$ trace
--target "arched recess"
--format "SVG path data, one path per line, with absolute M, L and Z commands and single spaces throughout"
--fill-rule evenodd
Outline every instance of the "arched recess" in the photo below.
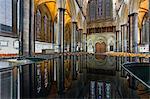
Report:
M 106 52 L 106 44 L 103 42 L 99 43 L 101 42 L 97 42 L 95 45 L 95 52 L 98 53 L 102 53 Z
M 70 51 L 70 48 L 69 50 L 71 43 L 71 22 L 69 22 L 65 24 L 65 29 L 64 36 L 64 40 L 65 50 Z
M 107 51 L 114 51 L 115 49 L 115 37 L 114 36 L 110 36 L 108 39 L 107 44 Z
M 72 15 L 71 18 L 73 22 L 76 21 L 76 15 L 77 17 L 76 12 L 77 14 L 76 10 L 75 1 L 73 0 L 67 0 L 69 9 L 70 9 L 70 14 Z
M 146 14 L 144 15 L 141 23 L 140 31 L 141 29 L 140 34 L 140 44 L 144 44 L 145 46 L 145 44 L 149 44 L 149 35 L 150 37 L 149 32 L 149 26 L 150 28 L 149 23 L 148 13 L 144 13 Z
M 105 58 L 105 56 L 103 55 L 97 55 L 100 53 L 105 53 L 106 51 L 106 44 L 103 42 L 97 42 L 95 45 L 95 51 L 97 54 L 96 53 L 95 58 L 100 60 L 100 59 L 104 60 Z
M 148 13 L 149 5 L 148 6 L 149 2 L 148 0 L 141 0 L 139 4 L 138 15 L 138 20 L 139 28 L 141 28 L 143 22 L 144 16 Z
M 56 41 L 58 36 L 57 35 L 57 24 L 58 26 L 57 21 L 57 16 L 56 14 L 54 21 L 54 37 L 53 35 L 54 39 L 54 43 L 58 43 Z
M 138 24 L 140 32 L 139 33 L 138 40 L 140 43 L 144 43 L 148 42 L 148 40 L 149 34 L 148 36 L 149 32 L 148 34 L 148 28 L 146 28 L 150 26 L 148 26 L 149 22 L 148 24 L 148 18 L 149 4 L 149 0 L 140 0 L 139 4 L 138 15 Z
M 138 13 L 139 3 L 141 0 L 130 0 L 129 3 L 129 14 L 136 13 Z
M 35 8 L 36 10 L 38 6 L 41 5 L 45 4 L 48 8 L 50 13 L 51 13 L 53 21 L 54 21 L 55 18 L 57 14 L 57 8 L 58 10 L 57 5 L 57 0 L 34 0 L 35 2 Z M 69 7 L 70 3 L 69 1 L 71 0 L 66 0 L 66 3 L 65 10 L 66 8 L 65 12 L 68 13 L 69 16 L 73 15 L 72 14 L 71 15 L 72 11 L 70 11 L 70 5 Z
M 52 41 L 51 37 L 52 35 L 52 26 L 53 28 L 52 21 L 52 16 L 50 12 L 49 11 L 49 10 L 45 4 L 41 4 L 43 5 L 39 5 L 36 10 L 35 13 L 35 40 L 38 41 L 42 41 L 50 43 Z M 40 16 L 36 16 L 39 14 L 40 12 Z M 38 28 L 39 25 L 39 30 Z

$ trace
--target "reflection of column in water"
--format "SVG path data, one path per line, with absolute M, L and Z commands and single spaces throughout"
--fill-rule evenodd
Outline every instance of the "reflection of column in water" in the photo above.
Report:
M 48 69 L 47 71 L 48 67 L 48 63 L 45 63 L 44 74 L 44 81 L 45 89 L 48 85 Z
M 103 82 L 99 82 L 97 83 L 98 95 L 98 99 L 102 99 L 102 94 L 103 86 Z
M 110 99 L 111 95 L 111 87 L 110 83 L 106 83 L 105 85 L 105 89 L 106 93 L 105 92 L 106 96 L 106 99 Z
M 90 98 L 95 98 L 95 81 L 91 81 L 90 84 Z
M 40 69 L 41 65 L 37 65 L 37 92 L 39 93 L 41 89 L 41 73 Z
M 80 62 L 76 61 L 76 70 L 78 73 L 79 69 L 79 63 Z

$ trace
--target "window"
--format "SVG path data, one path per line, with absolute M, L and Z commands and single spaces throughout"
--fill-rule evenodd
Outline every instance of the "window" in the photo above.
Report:
M 5 31 L 12 32 L 12 15 L 13 17 L 12 12 L 12 7 L 13 9 L 12 4 L 12 0 L 0 0 L 0 9 L 1 7 L 0 14 L 0 29 L 1 31 Z
M 48 31 L 50 31 L 49 36 L 49 40 L 48 38 L 49 42 L 52 42 L 54 40 L 53 33 L 54 29 L 53 26 L 52 21 L 53 20 L 49 21 L 49 25 L 47 26 L 51 26 L 50 27 Z
M 89 10 L 88 8 L 89 12 L 88 10 L 90 21 L 92 21 L 96 19 L 106 19 L 111 18 L 112 12 L 112 0 L 91 0 L 89 3 Z
M 102 17 L 103 13 L 102 10 L 103 12 L 103 0 L 98 0 L 98 4 L 97 2 L 98 6 L 98 17 Z
M 105 10 L 106 14 L 106 17 L 110 17 L 111 13 L 111 6 L 110 2 L 111 4 L 110 0 L 106 0 L 106 12 Z
M 46 15 L 44 17 L 44 29 L 45 37 L 45 41 L 49 40 L 48 39 L 48 19 Z
M 36 39 L 39 40 L 40 39 L 41 27 L 41 14 L 39 10 L 37 10 L 36 19 Z
M 95 0 L 92 0 L 90 3 L 90 19 L 92 22 L 95 18 L 96 9 L 95 8 Z

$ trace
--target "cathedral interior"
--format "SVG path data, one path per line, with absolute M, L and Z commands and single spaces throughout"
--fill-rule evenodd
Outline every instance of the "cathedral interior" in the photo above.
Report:
M 150 0 L 0 0 L 0 75 L 0 99 L 50 99 L 61 98 L 68 99 L 66 98 L 95 99 L 150 99 Z

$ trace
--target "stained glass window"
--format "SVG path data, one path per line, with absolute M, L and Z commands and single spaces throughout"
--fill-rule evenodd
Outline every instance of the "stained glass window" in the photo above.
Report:
M 36 19 L 36 35 L 37 39 L 40 39 L 41 27 L 41 14 L 39 10 L 37 10 Z

